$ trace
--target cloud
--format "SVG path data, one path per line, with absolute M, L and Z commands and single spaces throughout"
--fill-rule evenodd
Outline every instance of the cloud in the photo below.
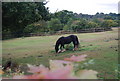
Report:
M 95 14 L 97 12 L 111 13 L 109 12 L 117 13 L 118 12 L 117 5 L 118 7 L 117 3 L 118 5 L 118 0 L 49 0 L 49 3 L 45 6 L 49 7 L 50 12 L 55 12 L 56 10 L 60 11 L 63 10 L 67 10 L 72 11 L 78 13 L 91 14 Z

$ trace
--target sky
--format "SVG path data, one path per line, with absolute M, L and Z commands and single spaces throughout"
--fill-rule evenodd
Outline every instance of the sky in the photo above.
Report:
M 110 13 L 110 12 L 114 13 L 118 13 L 118 3 L 120 0 L 46 0 L 49 1 L 46 5 L 46 7 L 49 7 L 49 11 L 52 13 L 56 12 L 57 11 L 65 10 L 72 11 L 75 13 L 91 14 L 92 15 L 96 14 L 97 12 L 101 13 L 102 12 L 106 14 Z

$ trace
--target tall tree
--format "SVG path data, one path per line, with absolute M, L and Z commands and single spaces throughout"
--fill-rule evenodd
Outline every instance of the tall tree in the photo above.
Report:
M 47 20 L 49 19 L 48 15 L 49 15 L 48 9 L 44 7 L 46 6 L 43 6 L 46 4 L 42 2 L 34 3 L 36 2 L 26 2 L 28 3 L 24 2 L 3 2 L 2 5 L 2 19 L 3 33 L 9 30 L 14 37 L 17 37 L 22 36 L 24 28 L 29 24 L 30 24 L 39 20 Z
M 63 10 L 55 13 L 55 17 L 59 19 L 60 20 L 62 24 L 67 24 L 67 23 L 71 17 L 72 19 L 73 17 L 73 12 L 71 11 Z

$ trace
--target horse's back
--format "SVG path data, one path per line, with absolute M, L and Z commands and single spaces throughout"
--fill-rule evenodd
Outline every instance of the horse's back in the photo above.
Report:
M 78 37 L 75 35 L 70 35 L 68 36 L 72 38 L 73 39 Z
M 58 39 L 56 43 L 67 44 L 71 43 L 73 41 L 79 40 L 78 39 L 76 35 L 70 35 L 66 37 L 63 37 L 63 36 Z
M 64 37 L 64 43 L 67 44 L 71 43 L 72 42 L 72 38 L 68 36 L 69 37 Z
M 59 38 L 56 43 L 64 44 L 68 44 L 72 42 L 72 41 L 71 37 L 67 36 L 69 37 L 63 37 L 63 36 Z

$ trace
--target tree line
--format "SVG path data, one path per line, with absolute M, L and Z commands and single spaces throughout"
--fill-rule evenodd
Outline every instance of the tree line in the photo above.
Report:
M 49 12 L 49 8 L 44 6 L 48 3 L 46 2 L 10 2 L 2 2 L 2 31 L 3 39 L 18 37 L 24 36 L 24 35 L 32 33 L 40 33 L 53 34 L 57 32 L 58 31 L 64 30 L 67 31 L 78 32 L 83 29 L 100 28 L 100 27 L 106 29 L 111 29 L 111 27 L 118 27 L 119 25 L 119 20 L 118 18 L 119 14 L 113 13 L 106 14 L 102 13 L 98 13 L 98 12 L 94 15 L 82 14 L 81 12 L 80 14 L 72 12 L 73 11 L 64 10 L 53 13 L 51 13 Z

